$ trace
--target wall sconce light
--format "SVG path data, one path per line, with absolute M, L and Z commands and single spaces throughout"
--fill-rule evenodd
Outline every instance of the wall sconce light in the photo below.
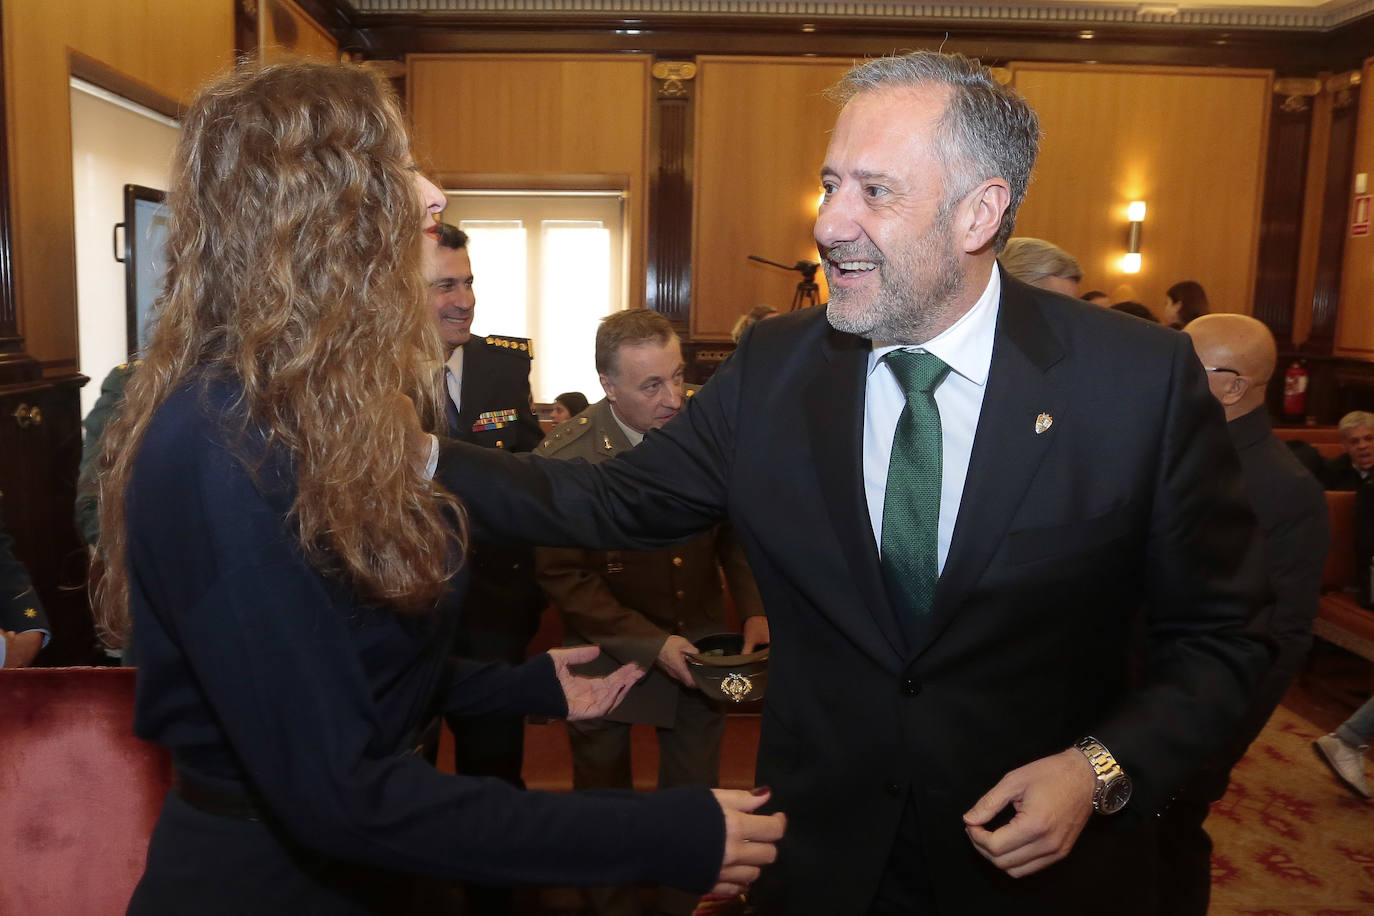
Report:
M 1129 222 L 1129 228 L 1127 240 L 1127 251 L 1122 261 L 1122 269 L 1124 273 L 1135 274 L 1140 271 L 1142 262 L 1140 251 L 1141 231 L 1146 212 L 1146 205 L 1144 201 L 1133 201 L 1128 206 L 1127 214 Z

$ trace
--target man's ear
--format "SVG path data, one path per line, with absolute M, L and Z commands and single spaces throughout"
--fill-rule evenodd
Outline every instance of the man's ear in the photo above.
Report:
M 610 377 L 604 374 L 599 374 L 598 378 L 602 388 L 608 400 L 612 403 L 616 402 L 615 386 Z
M 1241 401 L 1253 386 L 1250 379 L 1241 375 L 1234 375 L 1224 393 L 1222 400 L 1223 404 L 1229 407 Z
M 955 228 L 964 252 L 970 254 L 980 251 L 992 241 L 1000 227 L 1002 218 L 1010 202 L 1010 189 L 1006 181 L 1000 178 L 992 178 L 984 181 L 964 199 L 959 212 L 959 222 Z

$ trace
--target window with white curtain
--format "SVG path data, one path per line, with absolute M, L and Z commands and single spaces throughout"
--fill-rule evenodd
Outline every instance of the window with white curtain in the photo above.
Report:
M 626 282 L 623 195 L 620 191 L 458 191 L 448 191 L 450 204 L 442 218 L 467 232 L 476 296 L 474 335 L 499 334 L 531 338 L 535 348 L 530 383 L 535 400 L 547 403 L 564 391 L 579 390 L 594 402 L 603 396 L 594 366 L 594 336 L 599 319 L 624 307 Z

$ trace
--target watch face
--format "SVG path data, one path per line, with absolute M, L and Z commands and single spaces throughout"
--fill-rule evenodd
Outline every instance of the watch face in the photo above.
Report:
M 1129 800 L 1132 792 L 1132 782 L 1128 776 L 1122 775 L 1105 786 L 1100 800 L 1099 811 L 1104 814 L 1114 814 L 1121 810 Z

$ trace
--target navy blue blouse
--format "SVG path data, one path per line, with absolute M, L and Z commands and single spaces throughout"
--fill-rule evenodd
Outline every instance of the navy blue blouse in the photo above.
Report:
M 697 890 L 709 888 L 719 870 L 724 840 L 723 815 L 707 789 L 687 788 L 648 794 L 518 792 L 500 781 L 445 775 L 403 750 L 415 727 L 434 712 L 566 715 L 565 701 L 547 654 L 516 668 L 446 659 L 456 607 L 416 618 L 365 605 L 346 587 L 306 563 L 288 515 L 295 488 L 289 462 L 264 452 L 261 435 L 238 435 L 236 384 L 217 381 L 184 386 L 159 408 L 143 440 L 127 492 L 128 561 L 134 634 L 140 661 L 135 729 L 140 736 L 170 749 L 180 771 L 213 784 L 238 785 L 257 795 L 295 841 L 324 856 L 448 878 L 506 883 L 662 883 Z M 465 575 L 452 586 L 461 596 Z

